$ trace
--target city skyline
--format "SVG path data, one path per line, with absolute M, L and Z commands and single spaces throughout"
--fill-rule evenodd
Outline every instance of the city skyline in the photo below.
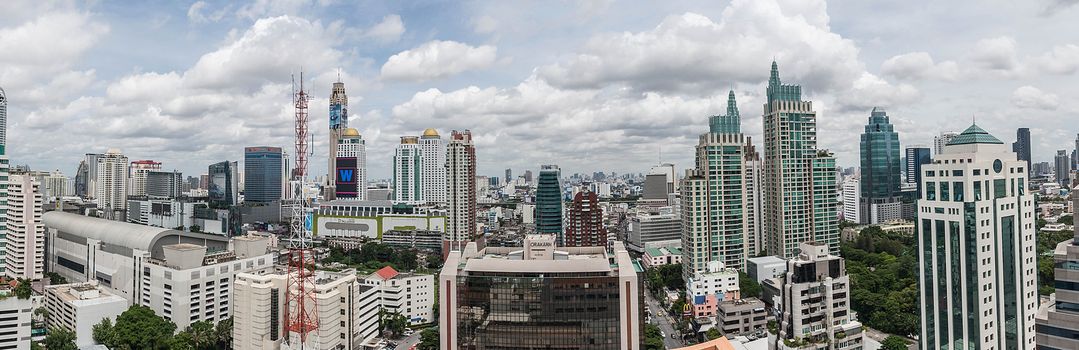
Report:
M 936 4 L 924 12 L 904 11 L 905 6 L 818 2 L 802 3 L 736 1 L 720 6 L 673 2 L 664 4 L 583 2 L 555 11 L 535 2 L 512 7 L 499 4 L 352 4 L 261 1 L 244 5 L 197 1 L 168 7 L 111 3 L 76 5 L 11 1 L 0 6 L 10 16 L 0 22 L 0 48 L 10 48 L 0 67 L 0 85 L 8 95 L 9 155 L 14 163 L 72 175 L 84 155 L 116 148 L 132 159 L 154 159 L 191 177 L 203 173 L 210 163 L 242 160 L 244 146 L 276 146 L 291 150 L 289 76 L 304 68 L 313 97 L 311 130 L 315 137 L 312 175 L 322 175 L 328 152 L 328 99 L 332 83 L 339 79 L 349 87 L 351 123 L 367 140 L 370 179 L 389 179 L 392 151 L 400 136 L 419 135 L 428 127 L 445 134 L 454 129 L 471 129 L 475 135 L 479 174 L 498 175 L 506 168 L 538 170 L 540 164 L 558 163 L 565 174 L 605 171 L 643 173 L 648 166 L 667 161 L 688 169 L 702 118 L 723 113 L 729 88 L 736 90 L 746 135 L 761 140 L 760 112 L 768 63 L 775 57 L 790 80 L 801 82 L 820 115 L 820 147 L 835 152 L 839 166 L 857 166 L 857 131 L 873 105 L 887 109 L 904 144 L 929 144 L 940 131 L 962 131 L 973 115 L 989 132 L 1008 137 L 1018 127 L 1031 127 L 1033 162 L 1051 161 L 1054 151 L 1071 142 L 1073 130 L 1056 129 L 1053 118 L 1079 111 L 1069 98 L 1078 92 L 1065 83 L 1079 70 L 1079 47 L 1066 33 L 1068 15 L 1079 11 L 1063 2 L 1036 2 L 975 8 L 963 3 Z M 941 32 L 962 23 L 964 31 L 928 43 L 918 34 Z M 867 14 L 886 9 L 897 15 L 882 23 Z M 43 142 L 56 132 L 72 135 L 67 143 Z M 944 24 L 924 20 L 940 13 L 958 16 Z M 260 58 L 275 51 L 314 54 L 282 54 L 273 61 Z M 916 31 L 898 24 L 929 23 Z M 52 43 L 25 51 L 31 41 Z

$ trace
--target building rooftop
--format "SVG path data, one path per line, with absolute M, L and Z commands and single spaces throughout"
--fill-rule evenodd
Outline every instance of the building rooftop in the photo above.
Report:
M 115 302 L 120 301 L 126 303 L 126 299 L 120 296 L 110 293 L 108 289 L 98 286 L 96 282 L 88 282 L 84 283 L 79 283 L 45 286 L 46 293 L 51 293 L 55 295 L 63 302 L 81 306 Z
M 201 243 L 209 245 L 213 243 L 218 246 L 227 245 L 229 239 L 223 236 L 182 231 L 110 220 L 58 211 L 51 211 L 42 214 L 43 222 L 47 228 L 55 229 L 75 236 L 97 240 L 109 245 L 114 245 L 135 250 L 149 251 L 156 258 L 161 258 L 162 246 L 179 243 Z
M 977 144 L 1002 144 L 1004 143 L 983 129 L 974 124 L 973 124 L 946 144 L 949 146 L 954 145 Z

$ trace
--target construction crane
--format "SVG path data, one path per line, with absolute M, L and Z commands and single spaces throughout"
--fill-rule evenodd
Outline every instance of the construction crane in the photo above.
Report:
M 311 249 L 310 221 L 313 213 L 311 193 L 308 189 L 307 168 L 308 157 L 312 155 L 309 148 L 308 121 L 308 93 L 304 89 L 304 78 L 301 70 L 298 90 L 293 79 L 293 103 L 295 111 L 294 129 L 295 133 L 295 149 L 296 161 L 290 184 L 293 195 L 290 205 L 292 212 L 290 231 L 286 301 L 285 329 L 288 333 L 288 347 L 292 349 L 304 349 L 313 332 L 315 337 L 313 349 L 317 349 L 319 326 L 313 272 L 309 269 L 314 267 L 314 256 Z

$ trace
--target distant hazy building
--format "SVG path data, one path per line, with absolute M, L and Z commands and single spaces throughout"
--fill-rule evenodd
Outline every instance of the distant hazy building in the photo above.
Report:
M 1071 160 L 1066 150 L 1058 150 L 1054 160 L 1054 172 L 1057 183 L 1063 187 L 1071 188 L 1070 187 Z
M 941 132 L 940 134 L 934 137 L 934 155 L 938 155 L 942 153 L 944 146 L 948 144 L 951 140 L 960 134 L 956 132 Z
M 74 195 L 83 198 L 90 198 L 92 193 L 89 189 L 92 181 L 89 174 L 90 165 L 84 160 L 78 164 L 74 181 Z
M 610 249 L 603 247 L 556 247 L 555 236 L 546 234 L 526 236 L 522 247 L 488 247 L 481 250 L 471 243 L 462 251 L 455 251 L 449 255 L 439 276 L 439 345 L 442 350 L 472 349 L 555 349 L 640 349 L 643 337 L 643 298 L 640 281 L 629 254 L 619 241 Z M 580 287 L 588 282 L 589 288 Z
M 415 136 L 402 136 L 399 145 L 395 148 L 395 152 L 393 158 L 393 181 L 394 201 L 398 203 L 415 204 L 421 204 L 425 203 L 422 181 L 423 152 L 418 142 L 419 138 Z
M 1016 134 L 1016 140 L 1012 145 L 1012 151 L 1016 153 L 1019 159 L 1028 162 L 1028 179 L 1031 175 L 1030 163 L 1032 162 L 1031 155 L 1031 137 L 1029 128 L 1018 128 Z M 1079 143 L 1077 143 L 1077 149 L 1079 149 Z
M 45 307 L 48 312 L 47 324 L 48 328 L 58 328 L 73 332 L 76 338 L 74 343 L 81 348 L 95 345 L 92 332 L 94 326 L 100 323 L 105 319 L 109 319 L 114 325 L 118 316 L 128 308 L 127 300 L 110 292 L 106 288 L 100 287 L 96 281 L 89 282 L 44 286 Z
M 802 101 L 801 86 L 781 83 L 777 64 L 773 62 L 767 90 L 767 100 L 764 110 L 764 136 L 763 187 L 765 204 L 762 219 L 767 251 L 771 254 L 786 258 L 795 256 L 800 243 L 806 241 L 813 241 L 829 245 L 831 253 L 838 253 L 839 248 L 837 184 L 835 158 L 830 152 L 817 149 L 817 116 L 811 101 Z
M 1049 302 L 1041 305 L 1038 310 L 1035 320 L 1036 326 L 1036 337 L 1035 342 L 1040 349 L 1079 349 L 1079 271 L 1079 226 L 1074 227 L 1075 234 L 1073 238 L 1057 244 L 1054 253 L 1054 267 L 1055 293 L 1051 297 Z M 1079 196 L 1072 196 L 1073 206 L 1079 207 Z
M 379 296 L 377 288 L 365 284 L 357 278 L 354 270 L 349 269 L 341 272 L 315 271 L 313 281 L 313 307 L 320 322 L 315 334 L 309 335 L 307 347 L 320 349 L 365 350 L 365 344 L 379 335 Z M 269 273 L 237 273 L 233 287 L 234 308 L 232 334 L 232 348 L 237 350 L 276 349 L 288 348 L 289 331 L 284 327 L 289 309 L 285 295 L 290 288 L 288 275 L 281 271 Z
M 920 348 L 925 349 L 964 347 L 984 349 L 1035 349 L 1034 318 L 1038 305 L 1034 194 L 1027 192 L 1027 162 L 1020 160 L 1011 148 L 976 125 L 972 125 L 946 145 L 934 162 L 923 167 L 923 196 L 918 202 L 919 280 L 921 323 Z
M 135 196 L 146 196 L 146 181 L 147 173 L 153 171 L 157 171 L 161 169 L 161 163 L 151 160 L 137 160 L 131 162 L 128 173 L 130 177 L 129 179 L 130 183 L 129 184 L 128 195 Z
M 445 204 L 447 200 L 446 172 L 445 168 L 446 164 L 446 144 L 435 129 L 428 128 L 423 133 L 419 140 L 423 155 L 421 170 L 422 185 L 426 203 Z
M 918 145 L 916 146 L 910 146 L 905 149 L 905 165 L 904 167 L 905 181 L 908 185 L 912 184 L 921 192 L 922 165 L 929 164 L 932 160 L 932 151 L 927 147 Z
M 779 309 L 781 313 L 778 324 L 779 333 L 776 342 L 776 349 L 803 349 L 805 344 L 828 344 L 826 349 L 860 349 L 864 347 L 862 326 L 851 311 L 851 286 L 843 258 L 830 254 L 827 244 L 803 241 L 800 245 L 800 253 L 787 262 L 787 270 L 782 289 L 782 302 Z M 796 346 L 789 346 L 786 341 L 802 342 Z M 815 345 L 809 348 L 820 348 Z
M 105 154 L 96 156 L 96 177 L 94 185 L 95 189 L 94 201 L 107 219 L 121 221 L 125 220 L 126 209 L 128 158 L 115 149 L 110 149 Z
M 58 170 L 56 170 L 43 178 L 41 189 L 42 196 L 46 199 L 52 198 L 53 199 L 73 195 L 73 189 L 68 185 L 69 179 L 63 173 Z
M 543 234 L 551 234 L 556 236 L 558 245 L 564 245 L 563 218 L 561 176 L 560 169 L 555 165 L 543 165 L 540 170 L 536 194 L 536 232 Z
M 44 228 L 42 224 L 43 202 L 38 183 L 30 175 L 11 175 L 7 183 L 6 196 L 7 202 L 5 216 L 6 234 L 5 255 L 6 262 L 4 271 L 5 275 L 13 279 L 20 279 L 37 280 L 42 278 L 45 271 L 44 266 L 44 257 L 45 245 Z
M 208 167 L 209 180 L 208 189 L 209 200 L 213 204 L 219 207 L 228 207 L 239 203 L 239 190 L 237 181 L 239 180 L 238 171 L 238 163 L 234 161 L 225 161 L 212 164 Z
M 181 173 L 177 171 L 151 171 L 146 173 L 145 188 L 145 195 L 152 198 L 179 198 L 183 191 L 183 177 Z
M 595 192 L 587 191 L 577 192 L 567 211 L 564 245 L 568 247 L 601 246 L 607 246 L 607 231 L 603 221 L 603 210 L 599 206 L 598 196 Z
M 682 229 L 682 218 L 669 207 L 663 207 L 657 212 L 639 213 L 631 219 L 628 227 L 627 248 L 640 252 L 648 248 L 655 248 L 671 246 L 681 247 Z
M 282 200 L 283 165 L 282 148 L 262 146 L 260 147 L 246 147 L 244 157 L 244 202 L 264 203 Z
M 476 154 L 471 132 L 467 130 L 460 132 L 453 130 L 447 148 L 446 163 L 447 205 L 447 223 L 442 252 L 444 256 L 452 249 L 459 250 L 464 249 L 466 242 L 477 241 L 482 246 L 482 236 L 478 231 L 476 216 L 477 212 L 477 194 L 475 182 L 476 172 Z

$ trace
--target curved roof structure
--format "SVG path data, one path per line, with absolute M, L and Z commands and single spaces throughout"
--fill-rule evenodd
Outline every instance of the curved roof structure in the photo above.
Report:
M 428 128 L 423 132 L 422 136 L 429 137 L 439 137 L 439 133 L 435 129 L 431 128 Z
M 97 240 L 110 245 L 116 245 L 135 250 L 140 250 L 155 253 L 159 251 L 161 246 L 178 243 L 182 236 L 187 243 L 193 239 L 203 241 L 214 241 L 227 243 L 229 238 L 214 235 L 188 232 L 103 219 L 57 211 L 51 211 L 43 214 L 43 222 L 47 228 L 50 228 L 81 237 Z

